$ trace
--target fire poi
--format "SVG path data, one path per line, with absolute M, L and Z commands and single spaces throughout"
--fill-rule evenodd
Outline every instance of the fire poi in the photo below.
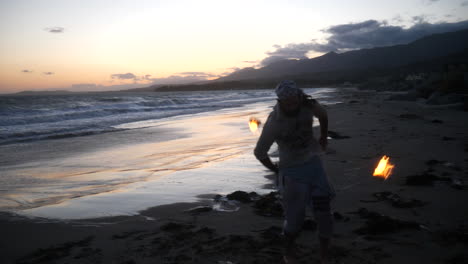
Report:
M 384 178 L 385 181 L 391 174 L 394 167 L 394 165 L 389 162 L 389 157 L 385 155 L 384 155 L 377 166 L 374 171 L 373 176 L 378 177 Z
M 250 130 L 253 132 L 251 133 L 255 133 L 258 129 L 259 125 L 260 127 L 261 121 L 254 117 L 250 117 L 249 122 L 249 124 Z

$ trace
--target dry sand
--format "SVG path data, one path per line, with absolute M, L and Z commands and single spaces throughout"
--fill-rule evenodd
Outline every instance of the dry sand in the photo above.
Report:
M 344 102 L 328 107 L 330 130 L 338 133 L 343 138 L 330 140 L 328 152 L 324 157 L 326 167 L 337 192 L 333 207 L 335 218 L 335 230 L 332 249 L 333 263 L 468 263 L 468 176 L 468 134 L 467 113 L 444 108 L 429 108 L 413 102 L 386 101 L 383 94 L 342 90 L 337 94 Z M 54 221 L 46 219 L 28 219 L 8 214 L 0 214 L 0 263 L 233 263 L 282 263 L 281 242 L 278 235 L 281 229 L 282 216 L 262 216 L 257 213 L 259 201 L 240 203 L 240 210 L 233 212 L 210 211 L 213 201 L 208 194 L 206 201 L 159 206 L 144 211 L 138 216 L 131 216 L 71 221 Z M 303 263 L 318 263 L 316 232 L 312 221 L 308 221 L 298 242 L 299 260 Z M 385 181 L 371 176 L 373 169 L 382 155 L 388 155 L 395 168 L 392 176 Z M 186 212 L 191 208 L 204 205 L 198 212 Z

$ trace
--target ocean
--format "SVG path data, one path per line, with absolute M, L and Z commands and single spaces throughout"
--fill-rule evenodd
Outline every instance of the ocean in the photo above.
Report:
M 226 108 L 240 107 L 249 103 L 266 101 L 274 99 L 271 91 L 220 91 L 202 92 L 175 92 L 153 93 L 87 93 L 63 95 L 14 95 L 0 96 L 0 144 L 69 137 L 83 136 L 117 131 L 127 129 L 120 125 L 138 121 L 153 120 L 189 114 L 211 111 Z
M 237 190 L 264 192 L 273 188 L 265 170 L 253 157 L 252 152 L 259 133 L 251 133 L 247 124 L 249 117 L 254 116 L 264 121 L 275 102 L 274 90 L 240 90 L 236 91 L 212 91 L 145 93 L 125 93 L 117 92 L 56 95 L 5 95 L 0 97 L 0 210 L 35 217 L 67 219 L 136 214 L 147 207 L 171 203 L 195 201 L 199 195 L 211 193 L 225 194 Z M 323 104 L 331 104 L 336 102 L 333 88 L 318 88 L 304 90 Z

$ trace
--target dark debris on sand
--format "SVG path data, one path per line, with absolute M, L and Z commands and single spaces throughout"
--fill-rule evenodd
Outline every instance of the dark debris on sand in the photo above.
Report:
M 249 193 L 242 191 L 236 191 L 232 193 L 227 195 L 226 197 L 230 200 L 236 200 L 243 203 L 248 203 L 252 202 L 252 196 L 256 196 L 254 195 L 250 195 Z
M 401 114 L 400 113 L 399 118 L 404 119 L 425 119 L 422 116 L 414 114 L 408 113 L 404 113 L 406 114 Z
M 332 131 L 328 131 L 328 136 L 332 138 L 333 139 L 347 139 L 351 137 L 349 136 L 342 135 L 337 132 Z
M 163 233 L 157 233 L 150 237 L 151 245 L 145 245 L 145 249 L 142 257 L 147 258 L 152 258 L 156 261 L 163 261 L 163 263 L 217 263 L 221 261 L 236 263 L 279 263 L 281 260 L 281 243 L 280 234 L 281 228 L 277 227 L 271 227 L 261 231 L 260 235 L 256 236 L 241 234 L 234 234 L 220 235 L 213 229 L 206 227 L 197 227 L 190 224 L 170 222 L 162 226 Z M 229 259 L 220 259 L 220 256 L 229 256 Z
M 271 217 L 283 217 L 283 209 L 280 200 L 280 196 L 279 192 L 275 191 L 269 193 L 264 195 L 260 195 L 254 192 L 249 193 L 242 191 L 236 191 L 232 193 L 225 196 L 229 200 L 238 201 L 242 203 L 251 203 L 257 214 L 262 216 Z M 214 202 L 219 202 L 223 200 L 223 196 L 217 194 L 214 198 Z
M 279 194 L 278 192 L 270 192 L 269 194 L 261 196 L 258 200 L 256 200 L 254 204 L 254 208 L 256 209 L 256 213 L 263 216 L 274 217 L 282 217 L 283 215 L 283 209 L 280 201 Z
M 406 185 L 415 186 L 428 186 L 433 185 L 435 181 L 449 181 L 450 179 L 445 177 L 445 178 L 440 177 L 435 175 L 428 172 L 425 172 L 421 174 L 411 175 L 406 177 Z
M 348 216 L 344 216 L 340 213 L 335 211 L 334 213 L 333 211 L 333 216 L 336 221 L 341 221 L 346 222 L 350 221 L 350 218 Z
M 468 245 L 468 227 L 466 226 L 459 226 L 459 227 L 451 229 L 443 229 L 436 232 L 434 232 L 434 240 L 443 246 L 452 247 L 457 244 Z
M 365 208 L 361 208 L 356 212 L 352 212 L 358 214 L 362 218 L 366 219 L 365 225 L 357 229 L 354 232 L 361 235 L 377 235 L 393 233 L 407 229 L 411 229 L 418 230 L 422 227 L 419 223 L 410 221 L 405 221 L 397 219 L 369 210 Z
M 59 245 L 44 249 L 40 248 L 36 251 L 31 254 L 19 259 L 16 263 L 20 264 L 39 263 L 62 263 L 61 259 L 64 259 L 73 255 L 73 259 L 78 259 L 91 258 L 101 254 L 101 250 L 99 249 L 91 248 L 90 245 L 94 238 L 93 236 L 89 236 L 81 240 L 69 242 Z
M 212 206 L 205 206 L 201 205 L 203 206 L 198 206 L 191 208 L 185 211 L 188 213 L 193 214 L 198 214 L 203 213 L 210 212 L 214 209 L 213 208 Z
M 439 181 L 444 182 L 449 182 L 450 186 L 456 189 L 462 190 L 466 189 L 460 174 L 462 174 L 462 168 L 459 166 L 451 162 L 433 159 L 425 161 L 425 163 L 428 167 L 428 169 L 422 173 L 408 176 L 406 178 L 405 184 L 412 186 L 432 186 L 435 182 Z
M 375 202 L 386 201 L 390 203 L 393 207 L 398 208 L 409 208 L 420 207 L 426 205 L 427 203 L 417 199 L 405 199 L 399 196 L 399 195 L 389 191 L 382 191 L 384 192 L 379 192 L 373 193 L 373 196 L 378 199 L 374 201 L 369 201 L 361 200 L 361 202 Z

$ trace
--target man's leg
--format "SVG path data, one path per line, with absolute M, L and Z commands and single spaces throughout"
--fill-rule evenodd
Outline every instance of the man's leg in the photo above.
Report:
M 300 231 L 302 227 L 304 221 L 305 215 L 305 209 L 307 204 L 308 192 L 308 184 L 301 183 L 285 177 L 284 179 L 285 185 L 283 188 L 282 196 L 283 200 L 283 206 L 285 218 L 283 229 L 284 233 L 290 235 L 291 237 L 296 236 Z
M 308 188 L 307 184 L 300 183 L 290 179 L 288 177 L 284 177 L 283 180 L 284 184 L 281 189 L 282 193 L 282 200 L 285 218 L 283 226 L 283 233 L 285 241 L 285 253 L 288 254 L 292 253 L 295 241 L 299 234 L 303 224 L 305 216 L 305 206 L 306 208 L 308 194 L 307 193 Z
M 312 197 L 313 210 L 315 218 L 317 222 L 319 234 L 320 248 L 320 254 L 322 263 L 327 263 L 329 258 L 329 249 L 330 239 L 332 235 L 333 231 L 333 221 L 331 212 L 330 201 L 330 197 Z

